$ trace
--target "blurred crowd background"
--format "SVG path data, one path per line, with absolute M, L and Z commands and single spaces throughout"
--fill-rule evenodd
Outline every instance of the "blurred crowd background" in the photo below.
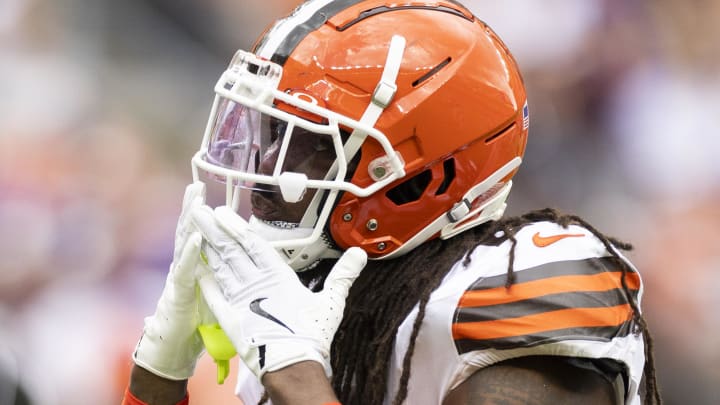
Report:
M 117 404 L 127 382 L 131 352 L 142 329 L 143 317 L 153 312 L 171 258 L 174 229 L 185 184 L 191 180 L 190 158 L 200 143 L 216 81 L 237 48 L 247 49 L 266 25 L 295 6 L 297 0 L 1 0 L 0 5 L 0 371 L 0 405 L 15 403 L 6 381 L 21 382 L 32 404 Z M 509 214 L 550 205 L 583 216 L 601 230 L 636 245 L 630 256 L 643 273 L 646 289 L 643 306 L 656 340 L 657 367 L 662 391 L 667 404 L 711 404 L 720 396 L 720 248 L 720 137 L 718 133 L 720 101 L 720 0 L 465 0 L 466 4 L 504 38 L 520 63 L 529 92 L 531 131 L 525 162 L 509 200 Z M 190 385 L 196 404 L 221 403 L 231 396 L 232 383 L 217 387 L 212 363 L 204 357 Z

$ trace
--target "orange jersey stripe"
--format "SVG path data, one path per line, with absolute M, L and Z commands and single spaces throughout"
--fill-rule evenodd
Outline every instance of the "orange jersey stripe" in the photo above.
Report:
M 605 272 L 589 275 L 573 275 L 552 277 L 515 284 L 509 289 L 502 287 L 478 290 L 470 290 L 465 292 L 459 301 L 458 308 L 469 307 L 477 307 L 509 303 L 524 300 L 555 293 L 586 291 L 605 291 L 622 287 L 621 280 L 622 272 Z M 639 289 L 640 283 L 639 274 L 629 271 L 626 276 L 626 281 L 629 288 L 633 290 Z
M 583 327 L 593 327 L 618 326 L 632 318 L 632 309 L 629 304 L 625 304 L 612 307 L 588 308 L 572 308 L 513 318 L 497 320 L 474 322 L 454 323 L 452 329 L 454 339 L 473 339 L 480 340 L 495 339 L 534 334 L 553 330 Z

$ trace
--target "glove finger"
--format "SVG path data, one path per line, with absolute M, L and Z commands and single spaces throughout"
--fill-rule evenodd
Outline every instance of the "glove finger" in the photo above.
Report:
M 232 255 L 239 256 L 229 261 L 207 245 L 202 251 L 207 259 L 209 270 L 211 270 L 224 295 L 229 301 L 234 302 L 242 296 L 243 290 L 243 286 L 249 282 L 246 273 L 247 269 L 254 269 L 254 265 L 240 248 Z M 250 272 L 258 273 L 250 270 Z
M 338 260 L 326 279 L 324 286 L 323 293 L 337 303 L 344 303 L 350 288 L 359 275 L 361 271 L 365 266 L 367 262 L 367 255 L 365 251 L 357 247 L 350 247 Z
M 198 267 L 197 282 L 200 288 L 202 295 L 207 307 L 224 330 L 230 332 L 239 330 L 235 324 L 235 320 L 234 312 L 230 303 L 223 292 L 221 286 L 217 281 L 214 274 L 205 266 Z
M 204 203 L 205 195 L 205 183 L 198 181 L 188 185 L 185 190 L 183 201 L 182 210 L 183 213 L 187 213 L 199 198 L 200 199 L 200 203 Z
M 181 212 L 177 224 L 175 232 L 175 243 L 173 255 L 174 262 L 178 260 L 182 249 L 185 244 L 189 234 L 195 230 L 188 218 L 191 207 L 204 204 L 205 198 L 205 184 L 199 181 L 186 186 Z
M 221 255 L 233 250 L 237 250 L 238 242 L 219 225 L 211 208 L 205 205 L 201 205 L 192 209 L 190 213 L 191 221 L 202 234 L 205 241 L 209 245 Z
M 177 284 L 185 288 L 193 289 L 194 285 L 194 270 L 200 257 L 200 251 L 202 239 L 200 233 L 196 232 L 190 235 L 182 248 L 178 261 L 175 264 L 173 268 L 173 277 L 176 283 Z
M 249 226 L 248 222 L 238 215 L 229 206 L 218 206 L 214 212 L 218 222 L 225 231 L 238 239 L 242 238 L 242 235 L 249 230 Z
M 256 266 L 250 258 L 241 244 L 220 226 L 220 221 L 215 216 L 211 208 L 207 206 L 203 205 L 193 209 L 191 212 L 192 221 L 203 235 L 207 247 L 203 250 L 209 257 L 215 259 L 210 263 L 212 271 L 226 270 L 233 273 L 234 277 L 243 282 L 247 282 L 260 275 Z M 224 276 L 229 278 L 230 274 L 224 274 Z
M 187 217 L 187 213 L 182 213 L 180 218 L 177 224 L 175 236 L 173 256 L 173 261 L 177 262 L 179 260 L 182 250 L 186 244 L 190 234 L 196 231 L 196 227 L 189 221 Z M 200 206 L 202 199 L 198 197 L 195 202 Z
M 183 210 L 180 215 L 178 222 L 178 230 L 190 227 L 191 220 L 189 220 L 190 212 L 194 207 L 200 206 L 204 204 L 204 196 L 197 196 L 188 203 L 187 207 L 183 208 Z
M 196 289 L 196 295 L 198 295 L 197 310 L 198 314 L 199 324 L 205 325 L 218 323 L 217 319 L 214 314 L 211 310 L 203 295 L 199 284 L 197 284 L 197 279 L 195 287 Z M 195 275 L 196 279 L 201 272 L 200 267 L 205 266 L 201 263 L 198 267 Z M 207 271 L 207 268 L 204 270 Z
M 178 222 L 176 233 L 178 234 L 182 233 L 184 229 L 188 228 L 188 219 L 189 213 L 193 207 L 204 204 L 205 200 L 205 184 L 199 181 L 191 184 L 186 187 L 183 199 L 182 210 Z
M 216 218 L 220 226 L 236 240 L 240 243 L 250 258 L 257 266 L 260 270 L 276 269 L 280 269 L 284 272 L 287 265 L 277 251 L 269 242 L 252 231 L 246 221 L 239 216 L 230 208 L 226 206 L 216 207 L 215 214 Z

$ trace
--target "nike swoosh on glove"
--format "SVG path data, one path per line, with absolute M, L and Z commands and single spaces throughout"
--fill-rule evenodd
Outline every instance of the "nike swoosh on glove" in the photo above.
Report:
M 210 316 L 201 314 L 203 305 L 196 291 L 196 268 L 199 262 L 202 238 L 190 219 L 191 208 L 204 205 L 205 185 L 200 181 L 186 186 L 182 210 L 177 225 L 175 239 L 174 256 L 163 291 L 159 299 L 154 315 L 145 318 L 143 334 L 136 347 L 133 357 L 135 363 L 156 375 L 173 380 L 185 380 L 193 374 L 197 359 L 205 348 L 196 329 L 202 317 Z
M 332 375 L 329 356 L 332 340 L 342 318 L 348 290 L 367 262 L 367 254 L 360 248 L 349 248 L 330 271 L 321 292 L 313 293 L 302 284 L 295 273 L 269 243 L 249 229 L 248 224 L 228 207 L 219 207 L 214 211 L 205 205 L 192 210 L 192 218 L 204 239 L 202 251 L 207 257 L 208 269 L 199 269 L 199 283 L 206 302 L 244 361 L 261 381 L 265 372 L 275 371 L 301 361 L 311 360 L 321 363 L 328 376 Z

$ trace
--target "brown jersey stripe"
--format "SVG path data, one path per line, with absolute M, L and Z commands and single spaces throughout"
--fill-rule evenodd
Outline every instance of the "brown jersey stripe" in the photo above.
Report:
M 525 335 L 542 334 L 547 331 L 571 328 L 619 326 L 632 318 L 632 309 L 628 303 L 611 307 L 587 308 L 571 308 L 512 318 L 476 322 L 454 323 L 452 329 L 453 339 L 471 339 L 484 340 L 505 338 Z
M 598 291 L 606 291 L 622 287 L 621 278 L 623 272 L 617 271 L 586 275 L 573 275 L 559 276 L 523 282 L 518 282 L 512 285 L 509 289 L 504 286 L 487 289 L 466 291 L 460 299 L 458 304 L 458 308 L 474 307 L 503 304 L 525 300 L 545 295 L 571 292 Z M 633 290 L 639 289 L 640 281 L 638 274 L 633 272 L 626 275 L 626 282 L 629 288 Z M 535 272 L 537 269 L 529 269 L 522 272 Z
M 504 350 L 533 346 L 566 340 L 579 340 L 608 341 L 615 337 L 620 337 L 629 335 L 634 322 L 631 320 L 616 326 L 570 328 L 544 331 L 541 333 L 508 337 L 496 339 L 488 339 L 484 340 L 472 339 L 458 339 L 454 341 L 457 349 L 460 354 L 476 350 L 485 350 L 489 349 Z
M 573 275 L 590 275 L 611 271 L 619 271 L 622 267 L 615 257 L 602 257 L 600 258 L 591 258 L 579 260 L 571 260 L 548 263 L 531 268 L 515 272 L 515 284 L 541 279 L 558 276 Z M 468 290 L 484 290 L 499 287 L 504 287 L 507 279 L 506 274 L 483 278 L 478 279 Z
M 571 308 L 587 308 L 612 307 L 628 303 L 624 291 L 619 288 L 604 291 L 580 292 L 576 291 L 563 293 L 545 295 L 529 299 L 504 304 L 473 307 L 465 307 L 456 312 L 455 323 L 474 322 L 493 320 L 499 320 L 507 318 L 517 318 L 523 316 Z M 634 300 L 637 295 L 637 291 L 631 291 Z

